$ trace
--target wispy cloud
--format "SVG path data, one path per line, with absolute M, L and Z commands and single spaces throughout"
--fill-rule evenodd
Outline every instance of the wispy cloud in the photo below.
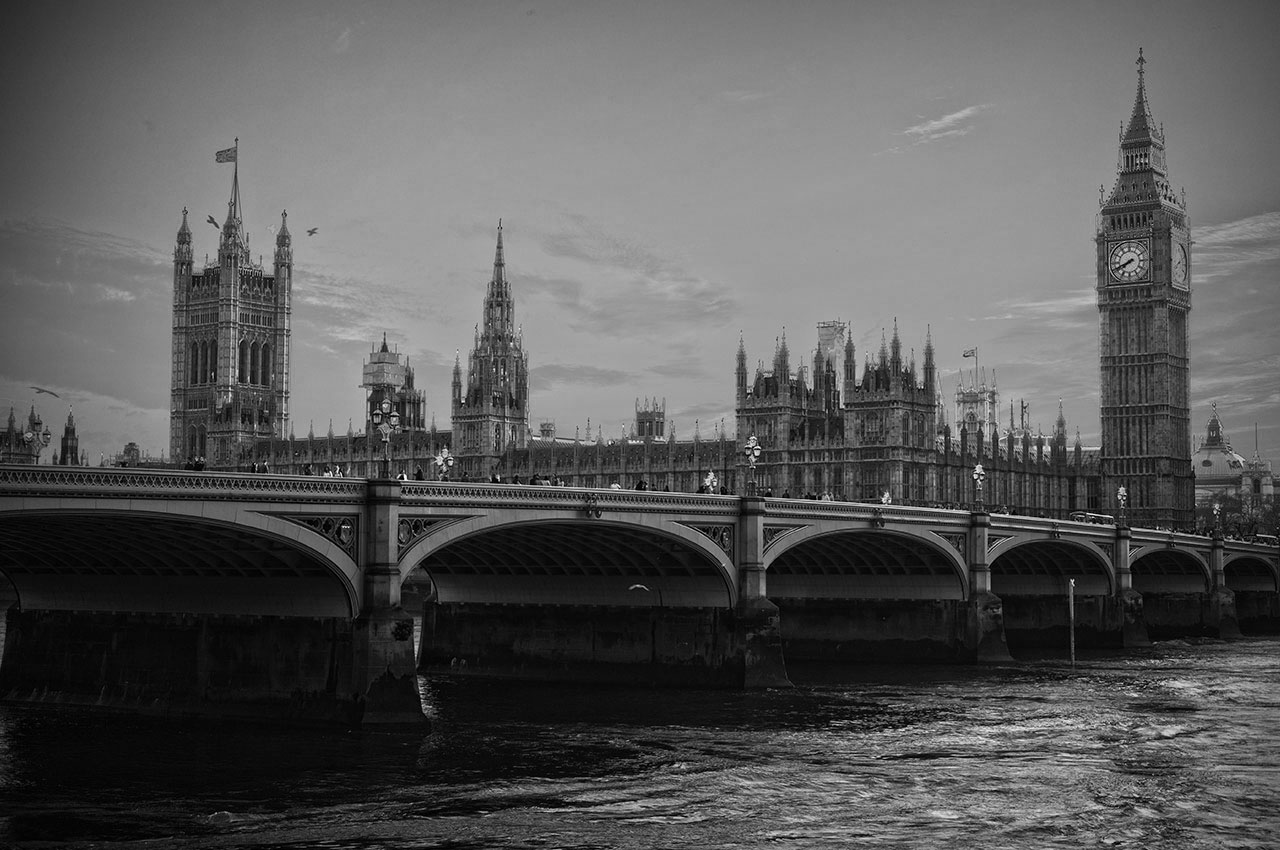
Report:
M 97 231 L 86 231 L 56 220 L 5 220 L 0 226 L 0 283 L 7 287 L 33 287 L 73 294 L 88 301 L 132 301 L 140 297 L 167 297 L 171 286 L 172 257 L 136 241 Z
M 936 119 L 926 120 L 905 129 L 901 133 L 912 139 L 914 144 L 923 144 L 946 138 L 968 135 L 974 128 L 973 120 L 981 113 L 992 108 L 992 104 L 976 104 L 948 114 Z
M 642 338 L 660 332 L 669 339 L 711 323 L 722 323 L 737 313 L 738 306 L 729 287 L 688 272 L 675 262 L 636 242 L 606 233 L 583 216 L 567 216 L 569 226 L 541 237 L 542 250 L 552 257 L 580 262 L 593 267 L 591 287 L 569 277 L 519 276 L 520 285 L 531 294 L 549 297 L 565 312 L 573 329 L 591 333 Z
M 634 376 L 626 371 L 602 368 L 583 364 L 548 364 L 530 369 L 529 382 L 531 390 L 549 391 L 558 385 L 573 386 L 604 386 L 609 387 L 634 381 Z
M 1046 328 L 1057 330 L 1068 330 L 1097 323 L 1097 310 L 1096 295 L 1091 288 L 1067 291 L 1056 297 L 1037 299 L 1008 299 L 998 304 L 999 312 L 981 317 L 985 321 L 1016 321 L 1015 331 L 1028 331 L 1041 334 Z
M 295 323 L 310 323 L 318 333 L 312 339 L 345 342 L 367 342 L 380 338 L 383 331 L 388 329 L 388 317 L 394 316 L 397 324 L 407 320 L 425 320 L 435 315 L 435 310 L 406 289 L 351 276 L 335 275 L 322 272 L 310 266 L 300 265 L 295 267 L 293 289 Z M 307 307 L 306 311 L 298 310 L 299 306 Z
M 732 103 L 749 103 L 772 97 L 772 92 L 756 90 L 732 90 L 719 93 L 721 98 Z
M 331 46 L 332 52 L 340 54 L 347 52 L 350 46 L 351 32 L 351 27 L 345 27 L 335 40 Z
M 1269 212 L 1226 223 L 1197 227 L 1194 234 L 1194 250 L 1192 259 L 1193 283 L 1210 283 L 1226 277 L 1239 275 L 1246 267 L 1280 261 L 1280 212 Z

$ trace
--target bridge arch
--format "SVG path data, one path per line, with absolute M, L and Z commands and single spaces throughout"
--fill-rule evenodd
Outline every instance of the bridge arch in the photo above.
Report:
M 165 509 L 126 501 L 118 508 L 75 507 L 59 509 L 31 509 L 0 512 L 0 569 L 14 585 L 21 607 L 52 610 L 125 611 L 156 613 L 233 614 L 354 618 L 360 610 L 362 584 L 359 569 L 350 555 L 319 533 L 297 523 L 230 503 L 211 505 L 172 503 Z
M 704 533 L 674 521 L 639 523 L 557 516 L 533 519 L 496 514 L 455 520 L 415 542 L 400 556 L 399 566 L 402 582 L 416 570 L 427 573 L 439 602 L 733 608 L 738 600 L 737 570 L 728 553 Z
M 1139 592 L 1188 593 L 1206 592 L 1211 588 L 1213 581 L 1209 564 L 1198 554 L 1190 550 L 1164 545 L 1153 545 L 1142 546 L 1130 553 L 1130 561 L 1133 589 Z
M 933 532 L 899 528 L 858 528 L 838 527 L 833 523 L 820 523 L 785 533 L 763 554 L 770 598 L 967 599 L 969 592 L 967 565 L 953 546 Z
M 1274 562 L 1262 556 L 1249 553 L 1235 553 L 1224 557 L 1224 576 L 1227 587 L 1234 591 L 1246 590 L 1276 592 L 1280 587 L 1280 576 Z
M 1025 534 L 1016 535 L 1000 541 L 988 551 L 992 591 L 996 595 L 1056 596 L 1064 593 L 1067 581 L 1074 578 L 1076 595 L 1111 596 L 1116 585 L 1114 569 L 1109 559 L 1092 543 L 1068 539 Z

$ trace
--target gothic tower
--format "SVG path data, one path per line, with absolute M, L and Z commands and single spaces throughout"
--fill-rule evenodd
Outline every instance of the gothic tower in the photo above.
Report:
M 493 273 L 484 302 L 483 327 L 477 328 L 469 361 L 465 387 L 462 378 L 460 361 L 455 362 L 452 391 L 452 422 L 454 451 L 459 460 L 462 475 L 474 479 L 488 478 L 505 451 L 525 449 L 528 443 L 528 360 L 522 346 L 522 333 L 514 321 L 514 300 L 506 277 L 501 224 L 499 220 Z
M 1144 58 L 1139 50 L 1137 91 L 1132 114 L 1119 139 L 1118 174 L 1110 195 L 1102 199 L 1097 225 L 1097 294 L 1100 316 L 1101 417 L 1103 494 L 1112 506 L 1120 485 L 1128 492 L 1128 513 L 1135 525 L 1188 526 L 1193 520 L 1194 479 L 1191 465 L 1188 342 L 1188 317 L 1191 307 L 1189 222 L 1184 201 L 1172 189 L 1166 164 L 1164 131 L 1153 120 L 1145 92 Z
M 64 433 L 61 439 L 61 452 L 59 460 L 60 465 L 69 466 L 75 466 L 80 465 L 80 452 L 73 412 L 69 406 L 67 421 L 64 427 Z
M 172 461 L 200 456 L 213 468 L 236 468 L 242 450 L 258 439 L 284 436 L 287 431 L 289 391 L 292 261 L 291 237 L 284 212 L 276 238 L 273 273 L 267 273 L 260 262 L 253 262 L 242 217 L 238 181 L 237 147 L 220 152 L 217 161 L 236 163 L 227 215 L 220 231 L 216 264 L 207 261 L 200 272 L 194 269 L 191 233 L 185 208 L 174 251 L 174 292 L 172 350 L 170 451 Z

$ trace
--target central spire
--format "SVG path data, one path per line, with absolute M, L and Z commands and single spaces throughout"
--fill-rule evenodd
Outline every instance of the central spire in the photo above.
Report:
M 1123 139 L 1125 143 L 1132 142 L 1147 141 L 1153 138 L 1163 142 L 1163 136 L 1159 131 L 1152 117 L 1145 90 L 1145 72 L 1144 68 L 1146 61 L 1140 47 L 1138 58 L 1136 62 L 1138 69 L 1138 82 L 1133 110 Z
M 486 294 L 483 332 L 486 338 L 495 335 L 500 338 L 512 338 L 515 331 L 514 318 L 514 304 L 509 285 L 506 279 L 502 232 L 502 223 L 499 219 L 495 252 L 493 275 Z
M 507 283 L 505 277 L 505 266 L 502 233 L 502 221 L 500 217 L 498 224 L 493 276 L 492 283 L 493 287 L 499 289 L 505 294 Z

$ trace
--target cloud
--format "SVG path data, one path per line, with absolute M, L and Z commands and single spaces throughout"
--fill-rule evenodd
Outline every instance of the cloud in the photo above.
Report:
M 403 327 L 406 320 L 427 320 L 436 315 L 436 310 L 406 289 L 347 275 L 326 274 L 310 266 L 296 265 L 293 284 L 294 322 L 315 329 L 308 342 L 320 343 L 324 340 L 343 342 L 368 342 L 381 338 L 383 331 Z
M 1280 261 L 1280 212 L 1270 212 L 1230 222 L 1197 227 L 1194 233 L 1194 251 L 1192 257 L 1193 285 L 1215 282 L 1223 278 L 1239 275 L 1249 267 Z
M 524 291 L 549 298 L 567 315 L 571 329 L 604 335 L 642 338 L 661 332 L 667 339 L 714 324 L 722 324 L 737 313 L 738 306 L 729 287 L 692 274 L 675 263 L 635 241 L 610 235 L 581 216 L 567 216 L 570 225 L 540 238 L 542 250 L 550 256 L 592 266 L 592 286 L 570 277 L 515 276 Z
M 549 391 L 558 385 L 577 387 L 584 386 L 594 386 L 611 387 L 634 381 L 635 375 L 624 371 L 579 364 L 548 364 L 530 369 L 529 382 L 531 391 Z
M 922 144 L 946 138 L 966 135 L 974 129 L 974 125 L 969 122 L 982 112 L 992 108 L 992 104 L 977 104 L 948 114 L 936 119 L 924 121 L 903 130 L 901 134 L 912 138 L 914 144 Z
M 985 321 L 1012 321 L 1016 323 L 1009 336 L 1040 336 L 1046 329 L 1057 330 L 1073 330 L 1097 325 L 1097 307 L 1096 294 L 1091 288 L 1067 291 L 1057 296 L 1037 300 L 1011 299 L 1001 302 L 997 306 L 1000 312 L 980 317 Z
M 140 297 L 169 297 L 172 278 L 172 257 L 136 241 L 102 232 L 81 230 L 58 220 L 5 220 L 0 226 L 0 283 L 6 287 L 43 289 L 75 296 L 91 301 L 132 301 Z
M 721 98 L 732 103 L 748 103 L 771 97 L 773 93 L 769 92 L 756 90 L 733 90 L 719 93 Z
M 335 40 L 331 46 L 333 52 L 339 54 L 347 52 L 350 46 L 351 32 L 351 28 L 346 26 Z

